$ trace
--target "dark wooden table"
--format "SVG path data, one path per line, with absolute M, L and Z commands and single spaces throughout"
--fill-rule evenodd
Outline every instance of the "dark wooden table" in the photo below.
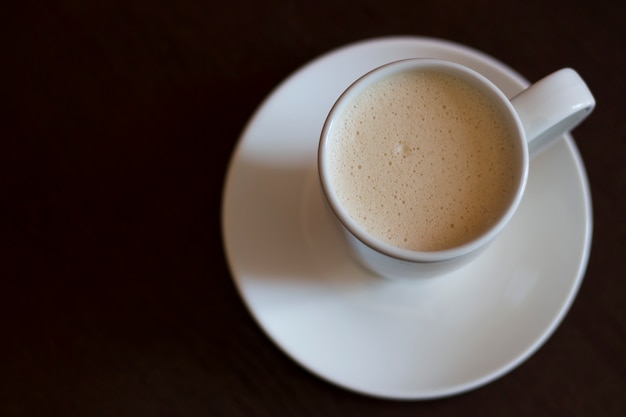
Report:
M 0 20 L 2 121 L 0 136 L 0 416 L 281 416 L 538 415 L 626 416 L 626 143 L 624 21 L 619 2 L 603 1 L 357 1 L 124 1 L 90 2 L 68 0 L 47 2 L 11 1 L 1 7 Z M 225 260 L 220 226 L 223 183 L 228 163 L 244 125 L 265 96 L 290 73 L 322 53 L 356 40 L 395 34 L 439 37 L 469 45 L 500 59 L 532 81 L 565 65 L 578 69 L 598 99 L 596 111 L 574 134 L 587 169 L 593 199 L 594 235 L 587 273 L 577 298 L 557 331 L 535 355 L 504 377 L 475 391 L 441 400 L 398 402 L 367 397 L 340 389 L 308 373 L 285 356 L 256 325 L 238 295 Z

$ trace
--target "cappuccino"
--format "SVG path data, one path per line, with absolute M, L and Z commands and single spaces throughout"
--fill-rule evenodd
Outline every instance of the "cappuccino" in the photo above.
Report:
M 513 200 L 517 181 L 519 146 L 515 138 L 516 132 L 498 105 L 479 89 L 459 78 L 446 73 L 427 70 L 414 70 L 390 76 L 371 85 L 347 106 L 330 128 L 327 141 L 329 179 L 337 198 L 351 218 L 370 234 L 395 247 L 418 251 L 437 251 L 464 244 L 482 234 L 501 217 Z

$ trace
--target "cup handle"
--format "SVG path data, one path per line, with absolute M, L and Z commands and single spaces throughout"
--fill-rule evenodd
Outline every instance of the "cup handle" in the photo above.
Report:
M 519 117 L 525 131 L 531 156 L 546 147 L 563 134 L 572 129 L 585 119 L 591 112 L 595 106 L 595 99 L 584 81 L 577 72 L 570 68 L 564 68 L 545 77 L 517 95 L 510 99 Z

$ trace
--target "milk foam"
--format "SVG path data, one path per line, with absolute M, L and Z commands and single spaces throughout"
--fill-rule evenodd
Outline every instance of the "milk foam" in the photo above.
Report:
M 346 109 L 333 126 L 328 143 L 330 178 L 338 198 L 349 214 L 368 232 L 386 242 L 405 249 L 427 251 L 439 250 L 465 243 L 483 232 L 500 217 L 511 200 L 516 179 L 516 145 L 511 128 L 499 109 L 484 93 L 464 81 L 450 75 L 427 71 L 414 71 L 393 76 L 378 82 L 367 89 Z

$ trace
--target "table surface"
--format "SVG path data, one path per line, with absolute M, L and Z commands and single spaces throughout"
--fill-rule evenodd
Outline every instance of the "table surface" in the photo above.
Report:
M 426 413 L 437 415 L 626 415 L 626 162 L 626 116 L 623 103 L 625 92 L 624 16 L 612 1 L 396 1 L 201 1 L 195 0 L 82 2 L 70 0 L 46 2 L 10 2 L 2 7 L 2 116 L 0 148 L 0 416 L 68 415 L 95 416 L 276 416 L 404 416 Z M 596 110 L 573 134 L 588 172 L 594 211 L 594 235 L 587 272 L 577 297 L 565 319 L 543 347 L 520 366 L 495 382 L 461 395 L 433 401 L 395 401 L 370 398 L 335 387 L 300 368 L 271 343 L 248 312 L 235 287 L 225 259 L 221 233 L 221 201 L 226 168 L 244 126 L 255 109 L 280 81 L 315 57 L 350 42 L 387 35 L 429 36 L 460 42 L 499 58 L 531 81 L 564 66 L 572 66 L 586 79 L 598 102 Z

